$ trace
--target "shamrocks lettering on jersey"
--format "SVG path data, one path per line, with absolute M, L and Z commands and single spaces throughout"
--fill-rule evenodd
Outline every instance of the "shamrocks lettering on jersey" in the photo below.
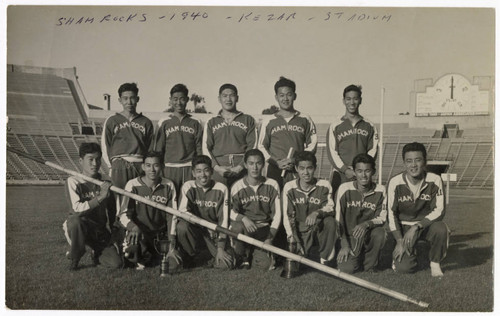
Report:
M 185 133 L 189 133 L 189 134 L 193 135 L 197 132 L 192 128 L 187 126 L 182 126 L 176 125 L 178 126 L 173 126 L 165 130 L 165 135 L 167 138 L 170 134 L 175 133 L 180 131 Z
M 295 125 L 290 125 L 282 124 L 284 125 L 275 126 L 271 131 L 271 135 L 272 135 L 277 132 L 284 131 L 288 131 L 297 132 L 303 134 L 305 133 L 305 129 L 301 126 Z
M 344 131 L 337 135 L 338 142 L 339 141 L 348 136 L 358 134 L 356 135 L 361 135 L 366 137 L 370 134 L 369 133 L 367 130 L 358 128 L 354 128 Z
M 238 121 L 233 121 L 229 123 L 225 122 L 222 122 L 212 127 L 212 133 L 214 133 L 219 129 L 224 127 L 233 126 L 237 127 L 243 130 L 243 131 L 247 131 L 248 127 L 243 123 Z
M 116 133 L 120 130 L 122 129 L 131 127 L 137 129 L 143 134 L 147 133 L 146 132 L 146 130 L 145 126 L 141 125 L 136 122 L 123 122 L 118 125 L 116 125 L 114 129 L 114 133 Z

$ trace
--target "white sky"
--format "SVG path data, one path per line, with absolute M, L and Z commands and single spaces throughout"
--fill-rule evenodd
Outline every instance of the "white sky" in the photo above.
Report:
M 297 95 L 296 108 L 312 115 L 342 115 L 344 110 L 341 100 L 343 88 L 352 83 L 363 85 L 363 104 L 360 112 L 369 116 L 378 114 L 382 86 L 386 88 L 385 100 L 387 116 L 408 111 L 410 96 L 415 79 L 430 78 L 437 79 L 446 73 L 461 73 L 471 80 L 473 76 L 494 76 L 495 9 L 453 8 L 390 8 L 342 7 L 331 8 L 263 7 L 72 7 L 65 6 L 42 7 L 11 6 L 8 10 L 7 39 L 7 62 L 14 64 L 54 67 L 76 67 L 79 80 L 88 102 L 103 107 L 103 93 L 112 94 L 112 110 L 122 109 L 117 100 L 117 87 L 124 82 L 137 82 L 140 89 L 139 111 L 163 111 L 167 105 L 170 87 L 179 82 L 186 84 L 191 91 L 206 97 L 208 111 L 216 112 L 220 108 L 217 99 L 219 85 L 228 82 L 238 85 L 240 98 L 239 109 L 250 114 L 260 113 L 263 109 L 275 104 L 273 86 L 281 74 L 297 82 Z M 131 22 L 98 22 L 108 14 L 127 17 L 135 12 L 139 15 Z M 181 12 L 207 12 L 208 17 L 182 20 Z M 268 14 L 288 16 L 295 12 L 295 19 L 287 21 L 267 21 Z M 81 17 L 94 17 L 94 23 L 75 25 L 76 21 Z M 59 18 L 75 18 L 72 25 L 57 26 Z M 378 20 L 367 19 L 356 21 L 361 14 L 380 16 Z M 241 15 L 253 12 L 248 21 L 237 22 Z M 257 14 L 261 14 L 259 21 L 251 21 Z M 147 20 L 139 23 L 144 12 Z M 341 19 L 333 15 L 343 11 Z M 356 14 L 353 22 L 348 19 Z M 384 15 L 391 18 L 382 20 Z

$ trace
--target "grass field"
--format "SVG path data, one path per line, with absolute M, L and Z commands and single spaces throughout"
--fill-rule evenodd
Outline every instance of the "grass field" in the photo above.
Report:
M 68 271 L 69 262 L 63 253 L 68 249 L 61 226 L 67 215 L 67 207 L 62 186 L 8 186 L 6 192 L 6 281 L 5 296 L 6 306 L 11 309 L 166 310 L 202 310 L 363 311 L 424 311 L 418 307 L 360 287 L 320 272 L 310 271 L 296 278 L 286 280 L 280 277 L 281 269 L 268 272 L 249 270 L 220 271 L 213 269 L 200 269 L 164 278 L 159 278 L 159 267 L 138 271 L 130 269 L 122 270 L 109 270 L 100 267 L 92 268 L 89 254 L 82 257 L 83 268 L 75 272 Z M 448 207 L 445 221 L 452 231 L 447 258 L 442 263 L 445 276 L 441 279 L 432 278 L 428 269 L 409 275 L 396 274 L 389 268 L 392 239 L 384 249 L 381 264 L 382 271 L 378 273 L 358 273 L 356 276 L 429 303 L 428 311 L 493 311 L 493 250 L 494 208 L 492 191 L 469 191 L 451 191 L 451 203 Z

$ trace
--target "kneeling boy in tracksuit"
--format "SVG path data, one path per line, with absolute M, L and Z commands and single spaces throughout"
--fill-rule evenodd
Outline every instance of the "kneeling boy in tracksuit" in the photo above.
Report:
M 124 245 L 124 255 L 140 269 L 148 265 L 153 265 L 159 262 L 159 251 L 156 244 L 161 240 L 168 239 L 170 243 L 169 259 L 175 256 L 175 236 L 172 235 L 172 226 L 175 225 L 175 219 L 172 215 L 154 207 L 129 198 L 125 196 L 122 203 L 120 221 L 127 231 L 126 238 Z M 176 199 L 176 192 L 173 182 L 168 179 L 162 177 L 163 163 L 163 157 L 162 153 L 156 152 L 148 152 L 144 158 L 142 165 L 142 169 L 145 174 L 127 182 L 125 190 L 141 196 L 158 203 L 171 207 L 177 204 Z M 179 264 L 180 262 L 178 255 L 175 261 Z
M 278 184 L 275 180 L 262 176 L 262 171 L 265 162 L 263 153 L 257 149 L 251 149 L 245 153 L 244 160 L 245 167 L 248 173 L 245 177 L 237 181 L 231 189 L 231 199 L 232 203 L 231 216 L 231 230 L 236 233 L 241 233 L 264 242 L 271 245 L 281 221 L 281 214 L 280 193 Z M 235 252 L 239 261 L 239 267 L 249 269 L 251 264 L 264 269 L 274 269 L 274 259 L 272 255 L 260 251 L 254 252 L 253 261 L 250 260 L 252 248 L 240 241 L 234 240 Z
M 378 263 L 379 254 L 386 241 L 386 234 L 383 226 L 387 217 L 385 188 L 371 181 L 375 170 L 375 159 L 367 154 L 358 154 L 353 160 L 352 166 L 356 177 L 354 181 L 341 184 L 336 196 L 336 218 L 340 225 L 341 247 L 337 258 L 338 268 L 341 272 L 352 273 L 360 270 L 375 271 Z
M 112 237 L 116 215 L 116 205 L 110 188 L 112 182 L 106 181 L 100 186 L 81 179 L 72 175 L 67 180 L 66 186 L 67 194 L 71 207 L 70 215 L 63 225 L 66 237 L 72 249 L 67 254 L 71 260 L 70 270 L 77 270 L 79 262 L 86 250 L 86 244 L 92 249 L 93 264 L 114 268 L 121 268 L 123 264 L 117 248 Z M 80 161 L 84 175 L 100 180 L 102 179 L 99 172 L 102 154 L 100 145 L 93 143 L 82 143 L 79 149 Z
M 184 183 L 181 190 L 179 207 L 179 211 L 191 213 L 196 216 L 227 229 L 229 220 L 228 201 L 228 191 L 225 185 L 212 179 L 213 171 L 211 159 L 207 156 L 201 155 L 195 157 L 192 162 L 192 172 L 195 180 L 191 180 Z M 207 228 L 188 223 L 187 221 L 179 220 L 176 229 L 177 237 L 182 247 L 185 254 L 185 267 L 190 267 L 197 264 L 195 261 L 196 255 L 200 254 L 204 244 L 207 247 L 210 253 L 215 260 L 214 268 L 232 269 L 234 266 L 234 257 L 225 234 L 212 231 Z
M 285 184 L 283 191 L 284 226 L 287 234 L 287 238 L 289 242 L 296 242 L 299 253 L 309 257 L 314 240 L 318 240 L 319 246 L 320 262 L 323 264 L 332 261 L 335 253 L 335 243 L 337 238 L 336 231 L 336 226 L 334 214 L 334 205 L 332 197 L 332 186 L 325 180 L 319 180 L 314 177 L 317 161 L 315 155 L 307 151 L 298 153 L 295 157 L 295 166 L 299 179 L 290 181 Z

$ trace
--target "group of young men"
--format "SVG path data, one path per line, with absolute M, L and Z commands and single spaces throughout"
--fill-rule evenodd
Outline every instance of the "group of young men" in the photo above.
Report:
M 158 241 L 168 241 L 168 259 L 170 272 L 195 266 L 202 249 L 207 248 L 213 258 L 209 264 L 221 268 L 251 268 L 275 269 L 274 256 L 228 236 L 188 222 L 147 204 L 111 193 L 110 184 L 158 203 L 189 213 L 227 229 L 281 247 L 296 243 L 299 254 L 310 257 L 315 249 L 321 263 L 352 273 L 362 270 L 375 271 L 389 229 L 396 241 L 393 257 L 393 269 L 399 272 L 413 272 L 417 266 L 415 249 L 416 241 L 423 238 L 430 242 L 431 274 L 442 277 L 440 263 L 446 254 L 448 239 L 448 230 L 442 219 L 444 215 L 444 199 L 441 177 L 426 171 L 426 149 L 421 143 L 411 143 L 402 148 L 406 171 L 392 178 L 388 185 L 388 195 L 384 187 L 373 182 L 378 142 L 377 128 L 358 113 L 362 100 L 360 86 L 350 85 L 344 89 L 343 100 L 346 110 L 340 121 L 332 123 L 327 134 L 328 154 L 333 167 L 331 181 L 318 179 L 314 175 L 317 165 L 315 154 L 317 142 L 315 125 L 309 116 L 295 110 L 296 88 L 294 81 L 281 77 L 274 86 L 275 96 L 280 108 L 278 112 L 263 119 L 259 130 L 253 117 L 237 110 L 238 90 L 233 84 L 223 84 L 219 90 L 220 112 L 204 124 L 186 112 L 188 89 L 182 84 L 175 85 L 170 92 L 170 105 L 174 111 L 170 116 L 159 121 L 156 133 L 151 121 L 135 110 L 139 99 L 137 85 L 125 83 L 117 91 L 124 110 L 108 118 L 103 126 L 102 147 L 94 143 L 83 143 L 80 148 L 80 161 L 84 175 L 100 179 L 101 156 L 110 169 L 111 181 L 98 186 L 74 177 L 68 178 L 67 189 L 72 209 L 64 227 L 71 249 L 68 255 L 71 260 L 70 270 L 75 270 L 88 245 L 91 249 L 94 263 L 116 268 L 130 265 L 139 269 L 159 263 Z

